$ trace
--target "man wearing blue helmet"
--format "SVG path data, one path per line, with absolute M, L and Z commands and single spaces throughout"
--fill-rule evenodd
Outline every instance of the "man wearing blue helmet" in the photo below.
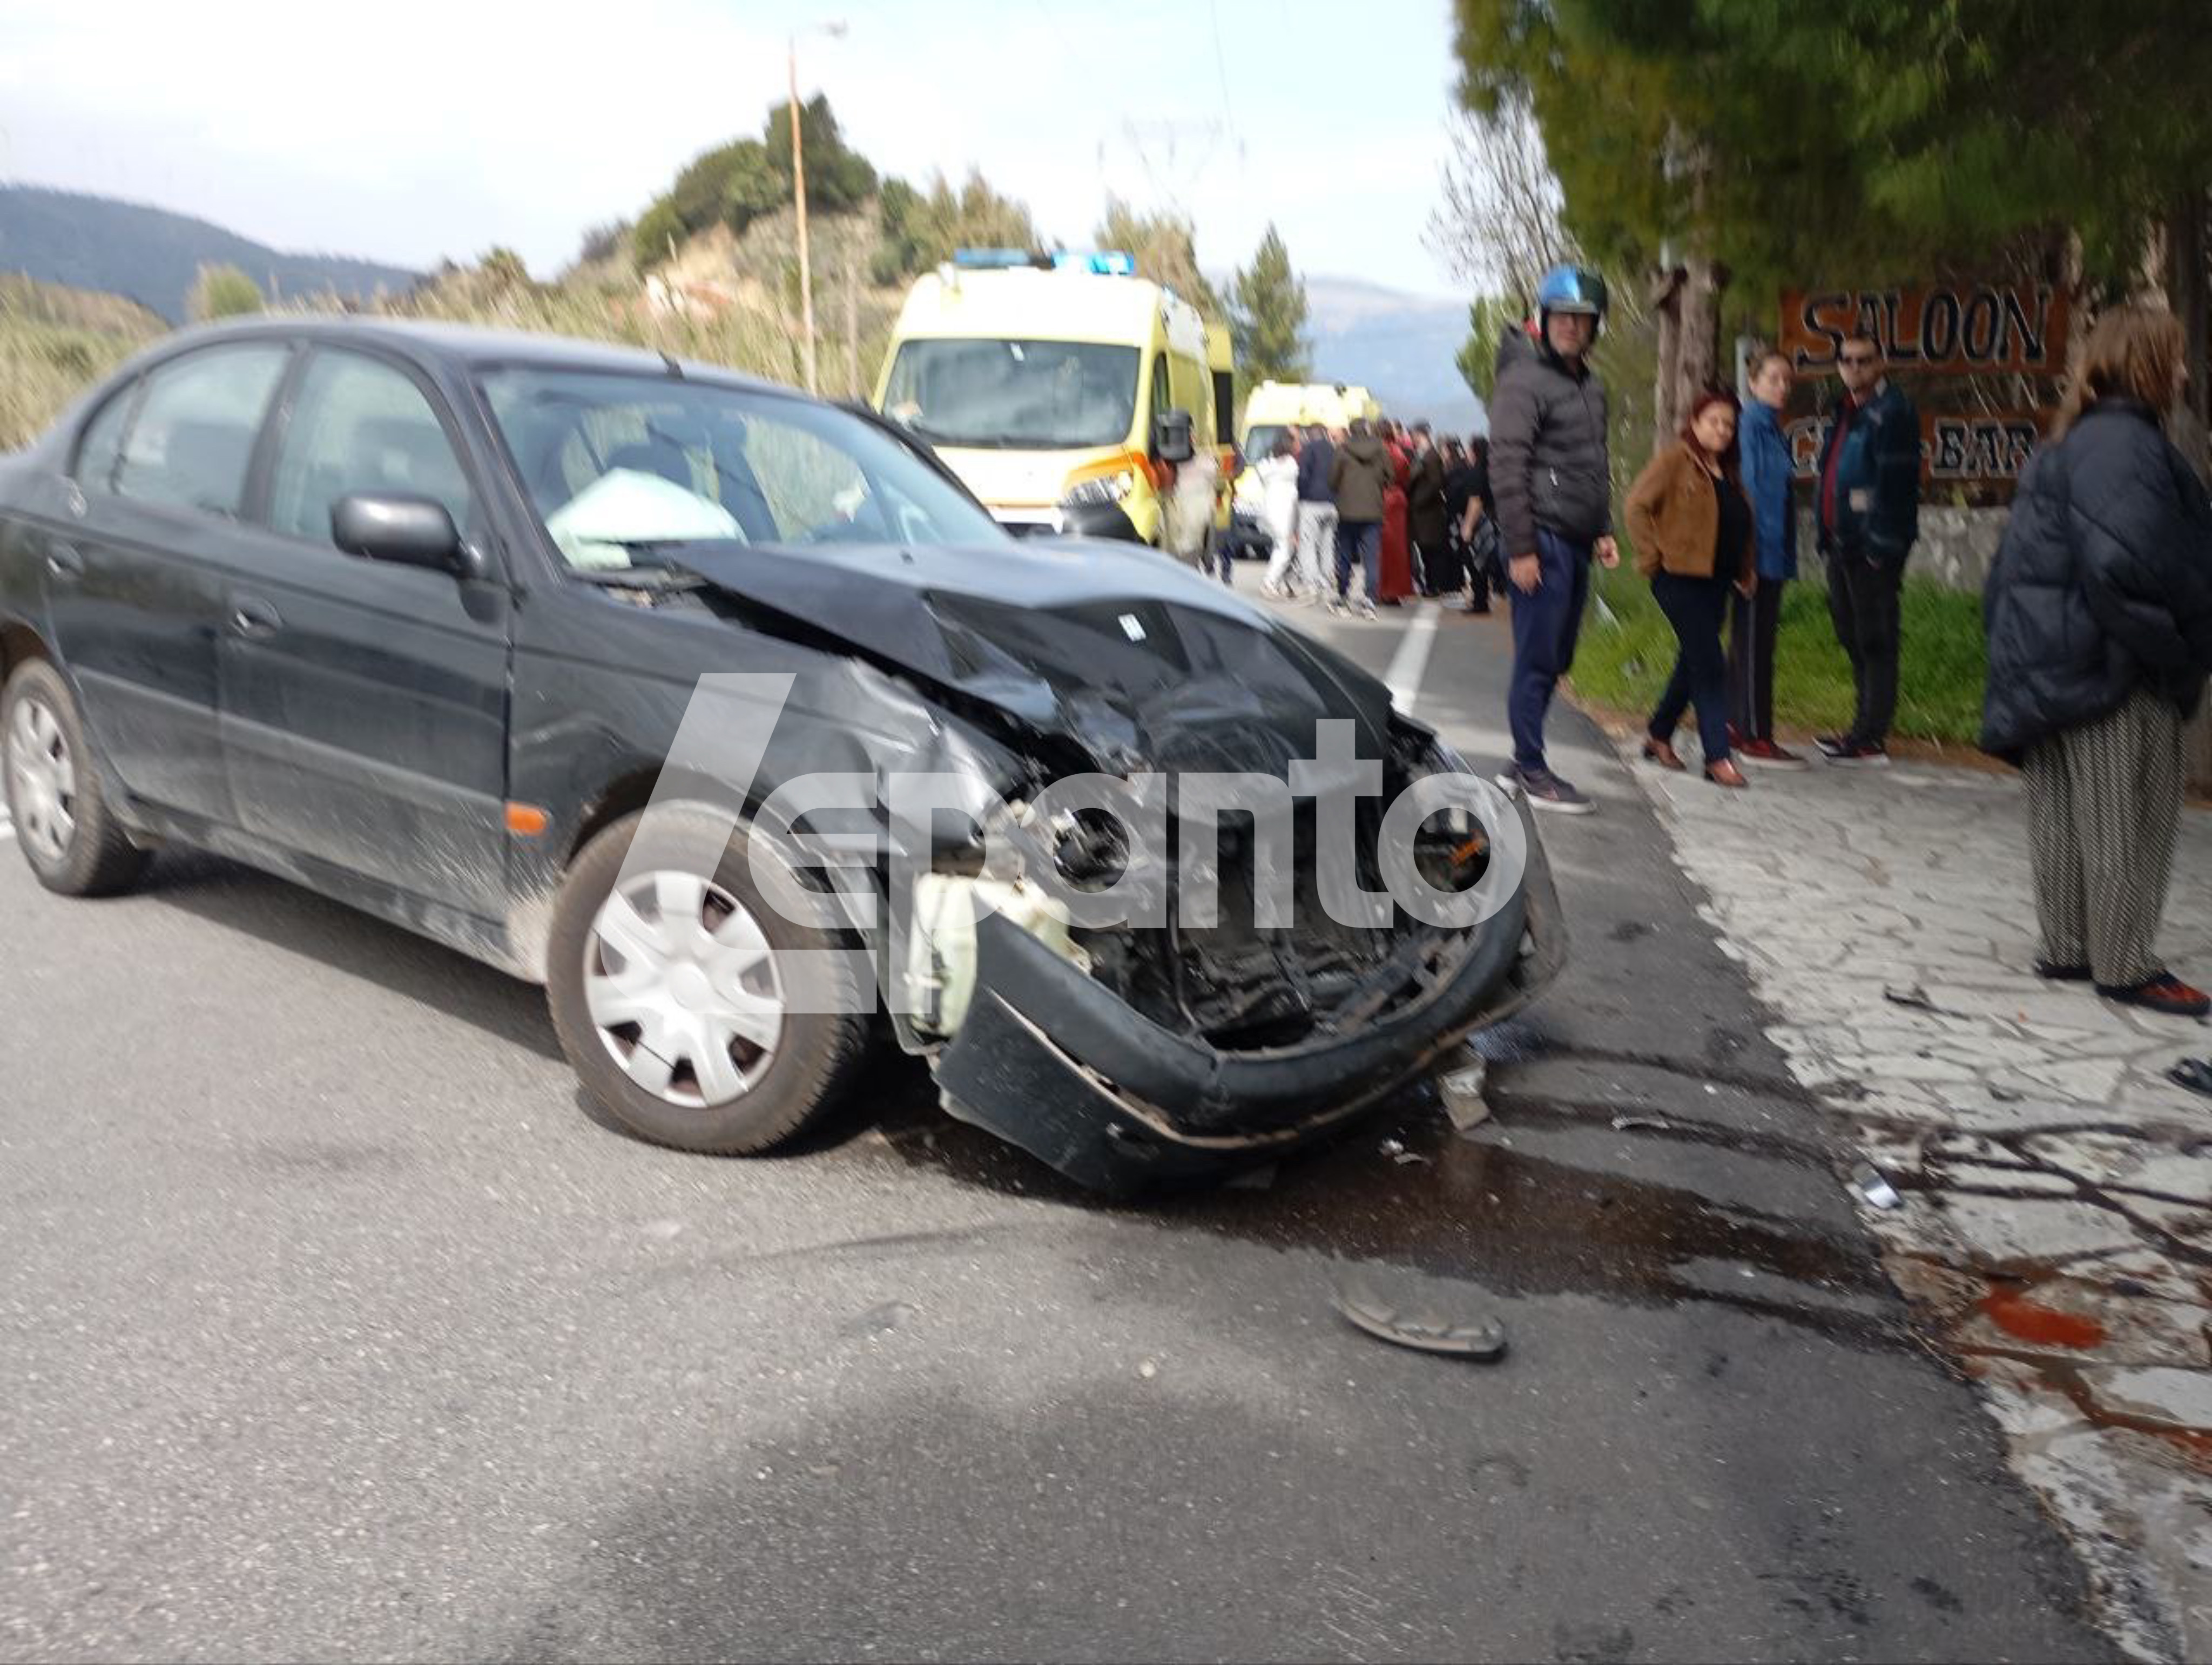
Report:
M 1620 560 L 1611 525 L 1606 391 L 1587 361 L 1607 305 L 1604 280 L 1587 269 L 1561 265 L 1547 273 L 1538 290 L 1535 339 L 1516 326 L 1501 344 L 1490 411 L 1492 493 L 1513 595 L 1514 666 L 1507 706 L 1516 755 L 1504 779 L 1520 787 L 1534 808 L 1571 814 L 1589 814 L 1592 802 L 1548 768 L 1544 745 L 1544 724 L 1559 681 L 1571 664 L 1588 596 L 1591 560 L 1613 568 Z

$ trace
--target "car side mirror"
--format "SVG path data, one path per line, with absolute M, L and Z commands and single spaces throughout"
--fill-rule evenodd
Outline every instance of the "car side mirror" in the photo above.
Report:
M 1152 438 L 1153 455 L 1164 462 L 1179 464 L 1191 460 L 1194 454 L 1192 416 L 1188 410 L 1170 409 L 1161 413 L 1154 418 Z
M 444 505 L 428 498 L 398 494 L 352 493 L 336 500 L 331 509 L 332 538 L 340 550 L 355 556 L 390 564 L 421 567 L 465 577 L 471 568 L 459 532 Z

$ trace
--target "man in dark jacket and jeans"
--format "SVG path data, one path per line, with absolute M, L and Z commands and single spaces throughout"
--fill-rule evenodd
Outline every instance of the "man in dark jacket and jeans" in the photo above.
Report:
M 1310 602 L 1322 599 L 1335 554 L 1337 513 L 1330 481 L 1336 449 L 1330 434 L 1318 422 L 1305 427 L 1297 460 L 1297 504 L 1294 532 L 1295 577 L 1305 587 L 1304 598 Z
M 1897 705 L 1899 646 L 1899 595 L 1905 565 L 1917 534 L 1921 457 L 1919 420 L 1912 403 L 1885 378 L 1878 343 L 1863 336 L 1844 341 L 1838 361 L 1846 395 L 1822 445 L 1816 476 L 1818 544 L 1826 564 L 1832 620 L 1852 665 L 1856 692 L 1856 717 L 1847 734 L 1816 737 L 1818 748 L 1835 764 L 1883 766 L 1888 762 L 1886 743 Z
M 1591 801 L 1548 768 L 1544 745 L 1544 723 L 1559 681 L 1571 664 L 1589 592 L 1590 561 L 1616 567 L 1620 558 L 1611 529 L 1606 389 L 1586 362 L 1607 306 L 1603 279 L 1581 268 L 1559 267 L 1547 274 L 1538 291 L 1538 338 L 1513 329 L 1501 345 L 1491 410 L 1491 484 L 1513 596 L 1514 663 L 1508 705 L 1516 756 L 1504 780 L 1519 786 L 1534 808 L 1574 814 L 1589 814 Z
M 1362 568 L 1365 589 L 1360 609 L 1365 616 L 1374 617 L 1379 578 L 1379 559 L 1385 492 L 1394 475 L 1394 463 L 1382 443 L 1374 437 L 1365 419 L 1354 419 L 1348 437 L 1332 461 L 1330 482 L 1338 513 L 1336 590 L 1331 610 L 1342 611 L 1349 608 L 1350 578 L 1355 559 Z

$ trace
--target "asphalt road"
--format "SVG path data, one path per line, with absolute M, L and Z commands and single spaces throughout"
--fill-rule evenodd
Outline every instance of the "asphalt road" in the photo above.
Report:
M 1496 1060 L 1493 1121 L 1463 1141 L 1418 1096 L 1257 1189 L 1109 1208 L 938 1113 L 918 1072 L 887 1059 L 860 1115 L 799 1155 L 754 1163 L 685 1157 L 629 1141 L 581 1104 L 534 990 L 303 893 L 204 857 L 164 857 L 143 894 L 99 905 L 50 899 L 0 845 L 0 1657 L 2102 1657 L 2069 1555 L 2008 1473 L 1972 1394 L 1911 1337 L 1801 1102 L 1629 780 L 1571 717 L 1556 761 L 1602 800 L 1601 816 L 1546 830 L 1577 939 L 1574 970 L 1543 1006 L 1487 1044 Z M 1331 1312 L 1332 1281 L 1348 1268 L 1509 1329 L 1504 1361 L 1470 1366 L 1382 1347 Z M 1418 706 L 1474 756 L 1497 756 L 1503 624 L 1439 619 Z M 1319 626 L 1378 671 L 1398 652 L 1403 621 Z

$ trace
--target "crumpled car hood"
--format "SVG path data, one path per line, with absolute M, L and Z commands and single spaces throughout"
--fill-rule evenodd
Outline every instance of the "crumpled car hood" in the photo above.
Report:
M 1392 711 L 1388 688 L 1353 664 L 1287 629 L 1218 584 L 1151 551 L 1109 542 L 1049 539 L 975 549 L 842 544 L 787 549 L 724 542 L 685 544 L 664 551 L 667 559 L 734 598 L 799 621 L 922 681 L 985 702 L 1036 730 L 1073 740 L 1111 773 L 1143 770 L 1244 772 L 1285 778 L 1291 759 L 1312 756 L 1317 721 L 1352 718 L 1361 757 L 1383 756 Z

